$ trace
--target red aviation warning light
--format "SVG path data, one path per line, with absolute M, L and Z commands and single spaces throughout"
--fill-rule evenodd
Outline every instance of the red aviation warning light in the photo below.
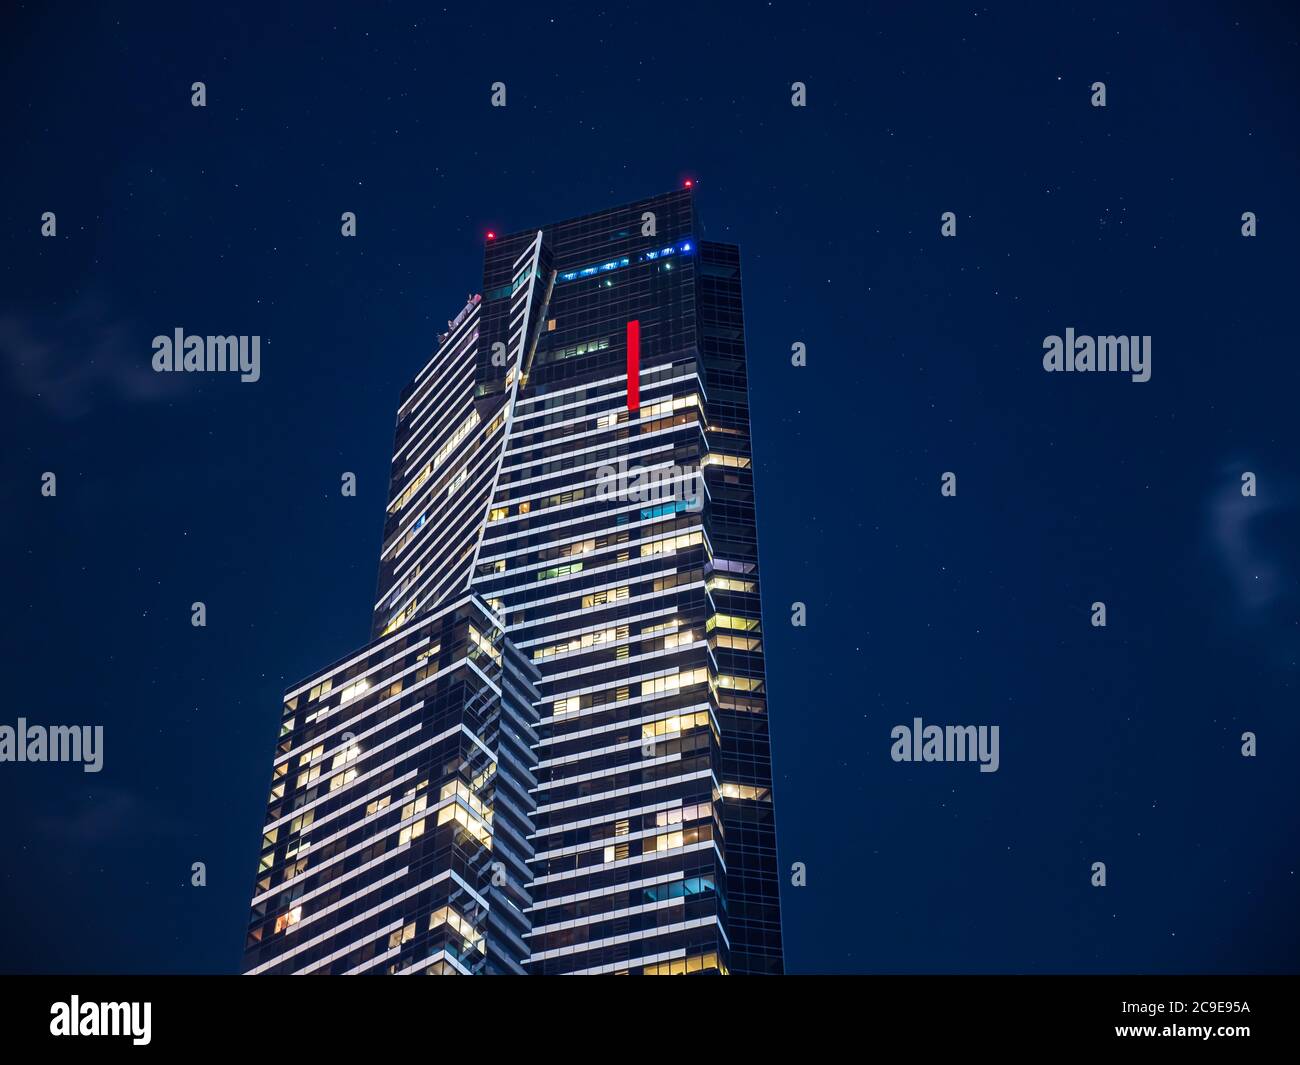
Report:
M 627 408 L 631 413 L 639 410 L 640 335 L 639 320 L 629 320 L 626 326 L 627 391 Z

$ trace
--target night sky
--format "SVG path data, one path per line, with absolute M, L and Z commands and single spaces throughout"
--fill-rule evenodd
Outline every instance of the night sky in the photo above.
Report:
M 1300 654 L 1300 435 L 1295 337 L 1300 190 L 1297 15 L 1284 4 L 816 5 L 780 3 L 595 6 L 256 5 L 245 16 L 156 5 L 11 5 L 3 20 L 0 190 L 0 377 L 4 387 L 4 706 L 0 724 L 103 724 L 105 768 L 0 763 L 0 967 L 7 971 L 235 972 L 240 959 L 283 688 L 367 641 L 397 397 L 480 280 L 483 236 L 583 214 L 697 181 L 702 234 L 742 246 L 787 967 L 792 972 L 1294 972 L 1300 957 L 1297 659 Z M 176 330 L 262 336 L 262 380 L 152 372 L 152 337 Z M 1000 725 L 1001 768 L 891 762 L 890 729 L 919 716 L 927 723 Z M 1066 330 L 1152 336 L 1152 378 L 1043 372 L 1043 338 Z M 340 236 L 341 212 L 357 212 L 358 237 Z M 791 863 L 807 863 L 807 887 L 788 886 Z M 808 604 L 807 628 L 788 624 L 794 600 Z M 940 497 L 942 472 L 958 474 L 958 496 Z M 508 106 L 490 107 L 492 82 L 506 82 Z M 791 107 L 791 82 L 807 83 L 807 107 Z M 940 237 L 942 212 L 957 214 L 957 237 Z M 57 497 L 40 496 L 42 472 L 57 473 Z M 207 107 L 190 106 L 192 82 L 206 82 Z M 343 472 L 357 473 L 357 497 L 340 496 Z M 207 604 L 207 628 L 191 626 L 192 602 Z M 1245 730 L 1258 734 L 1258 757 L 1241 756 Z M 194 861 L 207 863 L 207 887 L 190 886 Z M 1090 624 L 1092 602 L 1106 602 L 1107 627 Z M 44 211 L 56 212 L 57 237 L 40 236 Z M 1107 887 L 1090 886 L 1094 861 L 1106 862 Z M 1257 214 L 1258 237 L 1241 236 L 1244 211 Z M 1091 106 L 1092 82 L 1106 83 L 1107 107 Z M 807 344 L 808 366 L 790 366 L 795 341 Z M 1241 496 L 1244 471 L 1257 474 L 1258 496 Z

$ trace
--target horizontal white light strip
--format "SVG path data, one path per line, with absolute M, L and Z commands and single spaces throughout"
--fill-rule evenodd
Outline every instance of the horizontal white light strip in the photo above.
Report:
M 666 886 L 686 879 L 685 871 L 679 869 L 668 873 L 646 878 L 612 884 L 563 896 L 555 896 L 529 906 L 526 912 L 533 912 L 595 898 L 652 887 Z
M 585 953 L 607 947 L 650 938 L 655 938 L 714 924 L 718 926 L 719 932 L 724 935 L 719 917 L 714 915 L 668 925 L 589 942 L 545 951 L 531 955 L 529 961 L 533 963 Z
M 711 769 L 704 769 L 680 776 L 589 795 L 537 806 L 535 812 L 538 816 L 556 811 L 574 809 L 578 807 L 657 790 L 671 786 L 712 777 Z

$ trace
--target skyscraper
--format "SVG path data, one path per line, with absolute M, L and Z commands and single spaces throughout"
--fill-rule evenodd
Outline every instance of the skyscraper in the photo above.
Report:
M 469 299 L 401 398 L 371 644 L 287 692 L 244 967 L 251 972 L 780 973 L 782 955 L 739 257 L 737 247 L 701 240 L 693 190 L 686 189 L 487 242 L 482 293 Z

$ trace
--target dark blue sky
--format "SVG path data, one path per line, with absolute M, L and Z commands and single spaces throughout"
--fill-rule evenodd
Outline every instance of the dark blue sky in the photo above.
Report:
M 1300 450 L 1295 333 L 1300 48 L 1295 13 L 1283 4 L 880 5 L 639 5 L 636 10 L 260 4 L 246 16 L 145 4 L 82 8 L 26 3 L 4 15 L 0 187 L 0 371 L 5 401 L 5 723 L 104 724 L 105 770 L 93 776 L 66 765 L 0 765 L 0 966 L 7 970 L 234 971 L 239 961 L 282 688 L 367 639 L 397 395 L 480 278 L 482 237 L 629 201 L 697 179 L 706 236 L 742 245 L 782 868 L 805 861 L 809 886 L 784 891 L 787 963 L 790 971 L 1295 971 L 1300 956 L 1297 665 L 1300 648 Z M 152 374 L 150 338 L 177 329 L 262 336 L 262 381 Z M 891 762 L 889 729 L 911 719 L 1001 726 L 1001 770 Z M 1043 373 L 1042 338 L 1065 331 L 1152 335 L 1153 379 Z M 787 624 L 792 600 L 808 603 L 807 628 Z M 941 212 L 959 215 L 957 239 L 939 237 Z M 959 474 L 957 499 L 939 497 L 944 470 Z M 344 210 L 358 213 L 359 237 L 339 237 Z M 1239 755 L 1245 729 L 1259 733 L 1259 757 Z M 40 238 L 41 212 L 57 212 L 58 237 Z M 1243 470 L 1259 475 L 1258 498 L 1240 497 Z M 358 473 L 357 498 L 339 496 L 341 472 Z M 1107 862 L 1108 887 L 1089 886 L 1091 862 Z M 1108 627 L 1088 624 L 1093 600 L 1107 602 Z M 207 863 L 208 887 L 189 886 L 192 861 Z M 508 107 L 489 107 L 489 85 L 507 84 Z M 58 473 L 58 497 L 38 495 L 45 470 Z M 208 604 L 208 628 L 189 625 L 194 600 Z M 794 80 L 807 82 L 808 107 L 789 106 Z M 207 83 L 208 107 L 189 106 L 194 80 Z M 1093 81 L 1107 83 L 1107 108 L 1089 106 Z M 808 344 L 807 368 L 789 366 L 795 340 Z M 1239 235 L 1246 210 L 1258 214 L 1259 237 Z

